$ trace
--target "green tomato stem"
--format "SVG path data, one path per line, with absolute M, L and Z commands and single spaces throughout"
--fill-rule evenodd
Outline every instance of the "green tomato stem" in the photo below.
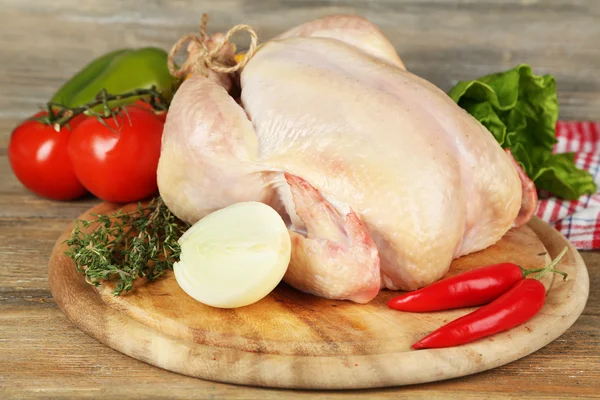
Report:
M 51 102 L 47 103 L 48 114 L 47 118 L 38 119 L 40 122 L 52 125 L 57 132 L 66 124 L 75 117 L 82 114 L 94 115 L 99 118 L 103 118 L 114 117 L 116 112 L 120 111 L 120 107 L 114 110 L 109 107 L 109 101 L 126 99 L 133 97 L 150 96 L 149 104 L 156 109 L 168 110 L 168 102 L 164 96 L 153 86 L 148 89 L 136 89 L 132 91 L 119 94 L 109 94 L 106 89 L 101 90 L 94 100 L 81 106 L 75 107 L 67 107 L 62 104 Z M 100 105 L 104 106 L 102 112 L 94 112 L 93 108 Z

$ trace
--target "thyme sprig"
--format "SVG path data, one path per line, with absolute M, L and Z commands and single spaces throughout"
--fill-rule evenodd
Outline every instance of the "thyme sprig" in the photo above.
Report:
M 117 282 L 112 292 L 116 297 L 124 292 L 132 290 L 134 281 L 138 278 L 144 278 L 152 282 L 174 267 L 174 262 L 178 260 L 180 252 L 179 238 L 190 226 L 178 219 L 166 206 L 159 196 L 145 205 L 140 203 L 134 211 L 129 212 L 119 211 L 112 214 L 92 214 L 93 220 L 76 220 L 75 225 L 70 237 L 66 242 L 69 247 L 67 254 L 75 263 L 77 270 L 84 275 L 87 282 L 98 287 L 104 280 Z

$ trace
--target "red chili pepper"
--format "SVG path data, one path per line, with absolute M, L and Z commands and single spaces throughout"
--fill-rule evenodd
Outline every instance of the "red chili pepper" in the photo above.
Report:
M 494 300 L 524 278 L 524 271 L 520 266 L 510 263 L 502 263 L 474 269 L 458 275 L 438 281 L 424 288 L 395 297 L 388 301 L 388 306 L 393 309 L 411 312 L 428 312 L 482 305 Z
M 520 281 L 508 291 L 491 303 L 478 309 L 473 312 L 455 320 L 433 332 L 413 345 L 412 349 L 438 348 L 455 346 L 467 343 L 490 335 L 508 330 L 521 324 L 532 318 L 544 305 L 546 293 L 545 288 L 541 282 L 535 279 L 525 279 Z
M 390 308 L 402 311 L 415 312 L 424 312 L 437 311 L 483 305 L 497 298 L 527 276 L 533 273 L 540 273 L 543 269 L 528 270 L 512 263 L 502 263 L 474 269 L 456 276 L 444 279 L 419 290 L 392 298 L 387 304 Z M 562 272 L 551 270 L 557 273 L 563 274 Z
M 413 345 L 412 349 L 437 348 L 448 347 L 468 343 L 472 341 L 511 329 L 531 319 L 544 305 L 546 294 L 545 287 L 538 279 L 548 272 L 559 272 L 552 269 L 564 255 L 568 249 L 566 247 L 556 258 L 533 279 L 523 279 L 516 283 L 512 288 L 490 303 L 474 311 L 443 326 Z M 561 272 L 565 280 L 567 275 Z

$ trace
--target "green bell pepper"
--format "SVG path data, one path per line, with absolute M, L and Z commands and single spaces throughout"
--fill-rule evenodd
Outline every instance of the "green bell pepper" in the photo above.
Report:
M 167 100 L 171 99 L 179 81 L 169 73 L 167 65 L 168 54 L 162 49 L 151 47 L 136 49 L 122 49 L 111 52 L 92 61 L 62 86 L 52 98 L 51 102 L 60 104 L 70 108 L 81 106 L 95 99 L 102 89 L 106 89 L 111 94 L 119 94 L 138 89 L 148 89 L 154 86 Z M 108 103 L 111 108 L 126 104 L 135 102 L 139 97 L 132 97 L 125 99 L 112 101 Z

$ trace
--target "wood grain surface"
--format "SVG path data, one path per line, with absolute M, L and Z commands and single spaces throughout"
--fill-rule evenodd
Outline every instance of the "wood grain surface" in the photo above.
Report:
M 258 389 L 208 382 L 165 371 L 136 361 L 97 342 L 72 325 L 55 305 L 48 288 L 47 261 L 57 237 L 74 218 L 99 201 L 91 198 L 65 204 L 35 197 L 23 189 L 11 173 L 6 154 L 10 133 L 19 120 L 35 112 L 65 80 L 92 58 L 118 47 L 152 45 L 168 48 L 181 33 L 196 30 L 201 12 L 211 13 L 210 30 L 224 29 L 236 23 L 247 22 L 258 28 L 261 37 L 268 38 L 294 24 L 335 12 L 360 13 L 378 24 L 395 45 L 408 68 L 446 90 L 457 80 L 470 78 L 527 62 L 539 73 L 552 73 L 557 79 L 562 118 L 600 120 L 600 80 L 597 73 L 600 62 L 600 6 L 596 0 L 568 0 L 404 1 L 398 0 L 280 1 L 272 0 L 172 1 L 112 0 L 66 1 L 2 0 L 0 16 L 0 234 L 0 398 L 73 398 L 77 397 L 130 398 L 251 398 L 276 399 L 289 397 L 327 399 L 348 398 L 383 399 L 400 397 L 477 399 L 486 398 L 598 398 L 600 379 L 600 252 L 582 252 L 590 274 L 590 297 L 581 317 L 562 337 L 526 358 L 488 372 L 444 382 L 399 388 L 350 392 L 313 392 Z
M 556 268 L 569 274 L 568 282 L 547 274 L 545 281 L 548 293 L 546 303 L 538 315 L 523 325 L 504 333 L 462 346 L 443 349 L 411 351 L 410 346 L 436 328 L 473 310 L 466 309 L 432 313 L 402 313 L 389 309 L 385 303 L 398 293 L 384 291 L 366 305 L 324 299 L 302 293 L 282 283 L 271 294 L 255 304 L 237 309 L 218 309 L 201 304 L 184 293 L 171 272 L 152 284 L 139 283 L 133 292 L 116 297 L 111 294 L 115 284 L 103 284 L 94 290 L 76 270 L 73 261 L 65 255 L 69 247 L 64 243 L 72 229 L 71 225 L 58 239 L 49 261 L 49 283 L 54 300 L 69 319 L 82 330 L 110 347 L 150 364 L 191 376 L 222 382 L 278 388 L 323 389 L 348 389 L 386 387 L 444 380 L 487 370 L 521 358 L 537 350 L 561 335 L 576 321 L 585 306 L 589 289 L 588 272 L 573 246 Z M 499 242 L 485 250 L 453 261 L 447 276 L 452 276 L 479 266 L 509 261 L 533 269 L 542 268 L 569 243 L 545 223 L 535 219 L 529 225 L 511 230 Z M 108 214 L 121 207 L 101 203 L 79 218 L 91 220 L 94 214 Z

